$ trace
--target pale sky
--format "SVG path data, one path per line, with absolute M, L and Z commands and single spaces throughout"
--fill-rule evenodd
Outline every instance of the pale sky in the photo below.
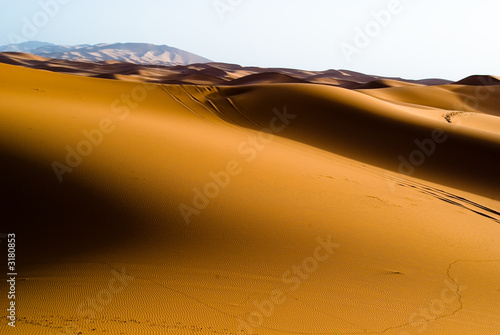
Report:
M 472 74 L 485 74 L 500 75 L 500 45 L 497 34 L 500 11 L 500 0 L 252 0 L 26 0 L 20 1 L 0 0 L 0 45 L 8 44 L 15 39 L 35 40 L 67 45 L 124 42 L 141 42 L 167 45 L 191 52 L 215 61 L 251 66 L 295 68 L 309 70 L 346 69 L 376 75 L 401 77 L 410 79 L 439 78 L 457 80 Z

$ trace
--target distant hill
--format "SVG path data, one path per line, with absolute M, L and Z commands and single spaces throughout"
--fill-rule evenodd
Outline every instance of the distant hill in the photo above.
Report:
M 112 61 L 127 62 L 139 64 L 143 64 L 164 65 L 168 66 L 175 65 L 187 65 L 197 63 L 204 63 L 211 62 L 210 60 L 192 53 L 182 50 L 164 45 L 158 45 L 142 43 L 121 43 L 107 44 L 87 45 L 65 46 L 42 42 L 32 41 L 29 42 L 0 46 L 0 52 L 22 52 L 44 57 L 49 58 L 77 61 L 88 61 L 92 62 L 107 61 Z

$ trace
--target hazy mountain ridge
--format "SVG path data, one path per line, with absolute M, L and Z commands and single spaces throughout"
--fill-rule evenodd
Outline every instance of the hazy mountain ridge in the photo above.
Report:
M 51 43 L 31 41 L 18 44 L 13 44 L 0 46 L 0 52 L 23 52 L 47 58 L 51 58 L 76 61 L 89 61 L 93 62 L 106 61 L 112 61 L 127 62 L 139 64 L 168 65 L 187 65 L 195 63 L 202 63 L 211 62 L 210 60 L 192 53 L 165 45 L 158 45 L 142 43 L 121 43 L 89 45 L 88 44 L 71 46 L 56 45 Z

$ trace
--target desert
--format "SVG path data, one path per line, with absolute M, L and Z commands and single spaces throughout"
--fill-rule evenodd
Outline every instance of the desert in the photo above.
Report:
M 23 53 L 0 53 L 0 146 L 2 183 L 0 212 L 4 233 L 15 233 L 17 278 L 16 285 L 16 327 L 10 326 L 7 318 L 0 319 L 1 334 L 495 334 L 500 328 L 500 275 L 499 122 L 500 80 L 493 76 L 473 76 L 458 82 L 377 77 L 346 70 L 312 71 L 277 68 L 245 67 L 224 63 L 165 66 L 105 61 L 95 62 L 50 59 Z M 10 302 L 3 292 L 0 301 L 4 311 Z M 2 272 L 2 293 L 9 278 Z

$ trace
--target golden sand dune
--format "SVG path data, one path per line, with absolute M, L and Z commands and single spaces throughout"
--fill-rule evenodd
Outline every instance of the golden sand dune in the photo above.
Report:
M 354 90 L 310 83 L 258 83 L 242 86 L 216 85 L 172 85 L 93 78 L 0 64 L 0 147 L 2 183 L 1 213 L 4 233 L 17 233 L 17 318 L 15 330 L 3 316 L 0 323 L 1 334 L 396 334 L 495 334 L 500 328 L 500 264 L 499 135 L 494 109 L 500 93 L 497 86 L 484 86 L 483 96 L 464 85 L 423 86 L 391 83 L 390 87 Z M 229 82 L 247 71 L 236 66 L 213 64 L 220 70 L 203 74 Z M 101 75 L 104 66 L 124 69 L 127 65 L 91 64 L 79 73 Z M 176 69 L 188 76 L 208 68 L 199 65 Z M 456 107 L 466 97 L 477 99 L 478 104 Z M 350 81 L 362 84 L 379 79 L 360 76 Z M 157 79 L 165 73 L 152 69 L 146 75 Z M 279 73 L 304 80 L 291 69 Z M 7 307 L 7 297 L 2 293 L 0 304 Z M 139 81 L 143 66 L 133 75 Z M 127 76 L 119 71 L 109 75 Z

